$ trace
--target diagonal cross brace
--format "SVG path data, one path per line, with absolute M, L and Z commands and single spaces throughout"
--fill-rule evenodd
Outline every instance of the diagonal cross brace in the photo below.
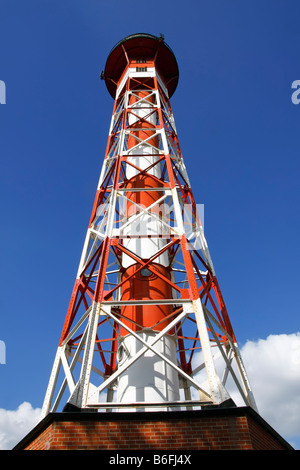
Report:
M 115 372 L 102 384 L 97 388 L 96 392 L 100 393 L 109 385 L 116 380 L 116 378 L 120 375 L 126 370 L 136 361 L 148 350 L 150 350 L 166 362 L 195 387 L 205 395 L 210 400 L 211 398 L 209 394 L 200 387 L 198 383 L 162 354 L 155 350 L 153 346 L 171 329 L 183 318 L 189 314 L 187 307 L 187 305 L 183 304 L 183 312 L 168 325 L 159 333 L 155 337 L 152 342 L 148 343 L 140 337 L 126 325 L 125 325 L 117 318 L 110 312 L 106 312 L 111 318 L 127 330 L 131 334 L 142 343 L 144 344 L 144 347 L 139 351 L 127 362 L 122 366 Z

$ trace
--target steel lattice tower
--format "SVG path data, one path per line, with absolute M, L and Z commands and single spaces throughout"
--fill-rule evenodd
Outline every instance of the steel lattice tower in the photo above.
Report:
M 196 407 L 223 406 L 232 402 L 226 386 L 229 376 L 246 405 L 256 409 L 255 402 L 217 279 L 180 148 L 170 101 L 177 86 L 179 73 L 176 58 L 162 37 L 145 34 L 134 34 L 120 41 L 109 54 L 102 77 L 114 100 L 114 104 L 106 151 L 77 274 L 44 402 L 42 415 L 63 408 L 105 410 L 155 410 L 192 409 Z

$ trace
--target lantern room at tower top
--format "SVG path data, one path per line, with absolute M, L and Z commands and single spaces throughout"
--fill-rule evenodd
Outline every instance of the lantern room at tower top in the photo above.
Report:
M 143 64 L 146 61 L 154 62 L 155 66 L 168 90 L 169 98 L 172 96 L 176 89 L 179 77 L 179 71 L 176 58 L 170 47 L 164 41 L 162 36 L 158 37 L 150 34 L 142 33 L 138 33 L 126 37 L 117 43 L 111 51 L 107 59 L 103 75 L 108 91 L 114 99 L 118 83 L 128 64 L 132 62 Z

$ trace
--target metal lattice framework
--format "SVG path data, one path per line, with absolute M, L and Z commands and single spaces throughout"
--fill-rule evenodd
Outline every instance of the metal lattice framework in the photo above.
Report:
M 152 61 L 142 68 L 134 61 L 129 61 L 116 87 L 116 93 L 106 152 L 76 279 L 45 398 L 42 414 L 58 410 L 62 404 L 69 403 L 79 408 L 100 410 L 128 408 L 151 407 L 152 403 L 139 402 L 125 403 L 116 401 L 115 392 L 121 375 L 150 351 L 178 373 L 181 398 L 175 402 L 164 401 L 154 406 L 163 406 L 168 409 L 178 406 L 187 408 L 222 404 L 231 399 L 225 385 L 230 376 L 245 404 L 256 408 L 255 402 L 213 266 L 180 148 L 167 88 Z M 167 286 L 171 294 L 169 298 L 134 298 L 124 295 L 125 286 L 146 269 Z M 168 308 L 167 313 L 159 323 L 149 320 L 146 330 L 154 333 L 149 342 L 137 333 L 146 327 L 126 315 L 127 308 L 145 306 L 151 309 L 153 305 Z M 139 239 L 140 243 L 149 238 L 158 239 L 156 252 L 149 257 L 131 250 L 128 240 Z M 140 344 L 139 350 L 123 363 L 118 355 L 124 334 L 133 336 Z M 176 362 L 155 347 L 164 336 L 171 336 L 176 342 Z M 148 182 L 147 195 L 155 192 L 156 196 L 148 206 L 139 203 L 138 193 L 145 193 L 145 176 Z M 143 232 L 145 219 L 160 223 L 161 231 L 150 235 Z M 160 270 L 158 261 L 166 251 L 168 255 L 168 276 Z M 124 258 L 135 264 L 136 269 L 124 278 Z M 150 163 L 139 166 L 146 153 L 152 156 Z

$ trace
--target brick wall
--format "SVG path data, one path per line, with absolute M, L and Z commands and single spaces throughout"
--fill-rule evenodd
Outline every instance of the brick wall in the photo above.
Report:
M 42 423 L 19 443 L 16 449 L 39 450 L 133 450 L 175 450 L 242 450 L 291 449 L 287 443 L 265 422 L 249 408 L 238 408 L 181 412 L 107 413 L 60 413 L 48 415 Z

